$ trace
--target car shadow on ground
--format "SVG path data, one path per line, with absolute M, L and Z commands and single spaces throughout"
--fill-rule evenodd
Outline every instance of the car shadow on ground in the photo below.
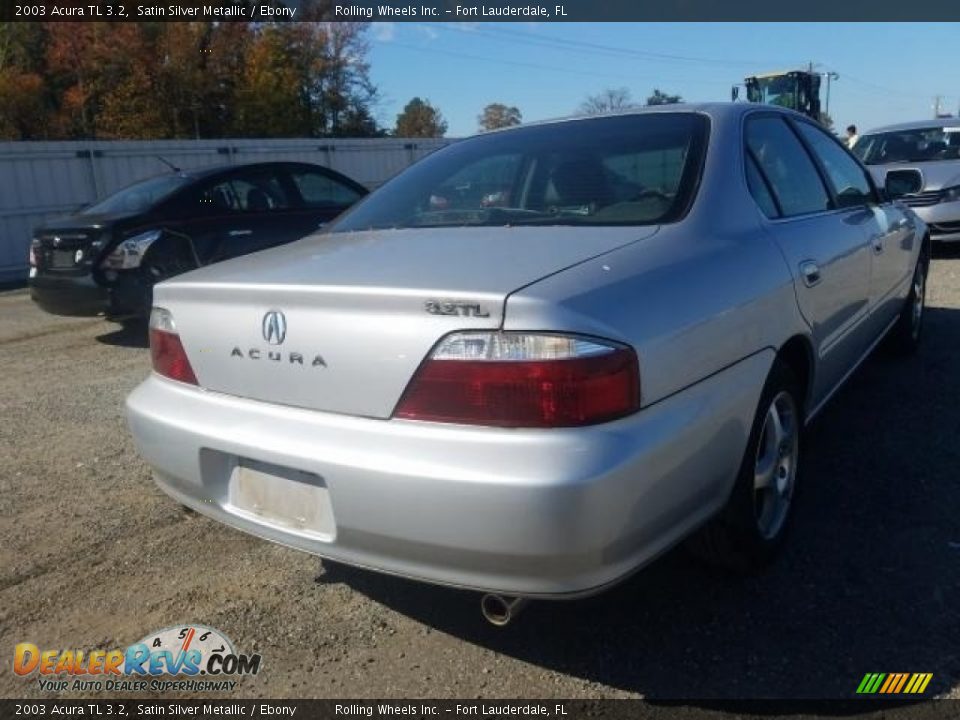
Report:
M 698 564 L 682 548 L 672 552 L 608 593 L 582 601 L 533 603 L 505 630 L 487 626 L 479 615 L 479 596 L 336 566 L 329 581 L 345 583 L 374 600 L 451 635 L 541 667 L 654 698 L 850 698 L 867 672 L 933 672 L 927 696 L 948 690 L 960 681 L 960 532 L 957 473 L 960 460 L 960 311 L 933 307 L 926 312 L 924 345 L 917 355 L 904 359 L 877 353 L 863 365 L 808 431 L 804 481 L 790 538 L 782 559 L 761 576 L 732 577 Z
M 149 347 L 148 323 L 142 319 L 135 321 L 127 321 L 121 324 L 112 325 L 111 330 L 96 337 L 96 341 L 106 345 L 121 347 L 142 349 Z

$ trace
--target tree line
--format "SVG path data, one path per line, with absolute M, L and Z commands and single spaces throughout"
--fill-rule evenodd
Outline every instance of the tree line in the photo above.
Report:
M 149 139 L 209 137 L 289 137 L 366 136 L 382 134 L 372 114 L 379 95 L 369 76 L 367 26 L 349 23 L 217 23 L 213 22 L 59 23 L 11 23 L 0 26 L 0 137 L 8 139 Z
M 360 23 L 314 22 L 284 23 L 150 22 L 128 23 L 33 23 L 0 24 L 0 140 L 155 139 L 240 137 L 442 137 L 449 127 L 440 110 L 427 99 L 415 97 L 404 106 L 392 128 L 383 127 L 375 117 L 380 94 L 370 77 L 368 26 Z M 520 108 L 496 102 L 488 104 L 477 117 L 478 130 L 491 130 L 522 123 Z M 578 112 L 592 114 L 632 106 L 628 89 L 609 89 L 584 101 Z M 680 97 L 655 90 L 646 104 L 680 102 Z

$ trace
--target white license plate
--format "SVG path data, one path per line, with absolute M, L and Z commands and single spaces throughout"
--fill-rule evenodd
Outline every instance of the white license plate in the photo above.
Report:
M 278 526 L 300 533 L 312 535 L 324 540 L 332 540 L 335 535 L 335 523 L 328 489 L 320 476 L 298 470 L 242 459 L 232 470 L 229 485 L 229 502 L 234 511 L 270 525 Z

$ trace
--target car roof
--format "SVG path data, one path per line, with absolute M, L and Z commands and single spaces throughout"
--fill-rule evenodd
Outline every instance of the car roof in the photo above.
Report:
M 940 128 L 948 126 L 960 126 L 960 118 L 940 118 L 938 119 L 932 119 L 906 122 L 878 127 L 864 132 L 863 135 L 867 135 L 890 132 L 930 128 Z
M 517 126 L 492 130 L 480 134 L 484 135 L 526 128 L 563 123 L 582 122 L 602 118 L 663 113 L 692 113 L 705 114 L 714 118 L 735 118 L 759 109 L 780 113 L 797 117 L 805 117 L 801 113 L 782 107 L 745 102 L 704 102 L 700 103 L 678 103 L 650 106 L 638 106 L 616 111 L 590 115 L 575 115 L 527 123 Z
M 265 162 L 243 163 L 230 165 L 226 164 L 196 168 L 183 169 L 171 174 L 178 174 L 184 177 L 196 180 L 231 171 L 254 168 L 269 169 L 269 168 L 298 167 L 320 168 L 333 172 L 330 168 L 313 163 L 290 161 L 269 161 Z

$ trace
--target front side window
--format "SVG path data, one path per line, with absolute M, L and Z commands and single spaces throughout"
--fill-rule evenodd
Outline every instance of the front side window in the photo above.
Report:
M 276 173 L 272 171 L 260 171 L 240 174 L 217 182 L 202 191 L 199 200 L 201 209 L 213 214 L 232 213 L 260 213 L 286 209 L 292 205 L 280 182 Z
M 747 147 L 767 181 L 784 216 L 794 216 L 830 210 L 830 197 L 812 160 L 797 137 L 784 120 L 778 117 L 761 117 L 751 119 L 747 126 L 746 135 Z
M 330 230 L 336 232 L 385 228 L 460 226 L 553 225 L 644 225 L 671 222 L 683 215 L 693 198 L 707 141 L 708 120 L 698 113 L 655 113 L 555 123 L 484 135 L 458 142 L 425 158 L 390 182 L 346 214 Z
M 862 168 L 839 144 L 820 129 L 806 122 L 798 122 L 797 127 L 821 163 L 836 195 L 838 207 L 847 207 L 865 205 L 873 199 L 873 190 Z

